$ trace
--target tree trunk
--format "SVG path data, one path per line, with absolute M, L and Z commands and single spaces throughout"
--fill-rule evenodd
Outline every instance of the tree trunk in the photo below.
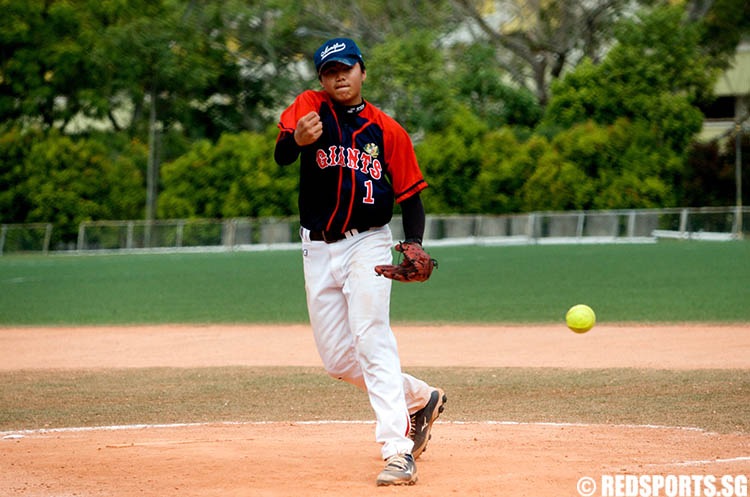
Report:
M 151 233 L 152 229 L 151 222 L 155 219 L 157 206 L 157 190 L 159 174 L 158 141 L 157 118 L 156 104 L 157 100 L 157 93 L 155 88 L 151 89 L 150 96 L 149 135 L 149 150 L 147 166 L 146 219 L 147 223 L 145 231 L 145 246 L 149 247 L 151 243 Z

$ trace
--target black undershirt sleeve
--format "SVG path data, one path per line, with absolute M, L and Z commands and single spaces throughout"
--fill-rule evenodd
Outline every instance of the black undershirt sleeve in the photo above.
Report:
M 403 217 L 403 225 L 405 236 L 405 241 L 417 242 L 421 244 L 423 238 L 425 226 L 425 210 L 418 192 L 400 203 Z
M 282 136 L 279 139 L 276 144 L 274 155 L 276 163 L 282 166 L 288 165 L 295 162 L 302 148 L 296 143 L 293 132 L 283 132 Z

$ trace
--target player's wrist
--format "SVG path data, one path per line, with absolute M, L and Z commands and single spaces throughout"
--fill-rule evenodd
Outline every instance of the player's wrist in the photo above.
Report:
M 295 131 L 293 133 L 293 137 L 294 145 L 296 145 L 298 147 L 302 147 L 302 145 L 299 140 L 297 131 L 299 131 L 296 128 Z

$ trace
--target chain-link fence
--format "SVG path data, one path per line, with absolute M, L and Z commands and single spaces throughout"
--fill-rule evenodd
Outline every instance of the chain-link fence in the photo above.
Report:
M 743 223 L 743 216 L 750 219 L 750 208 L 710 208 L 647 209 L 565 212 L 540 212 L 506 215 L 427 215 L 425 230 L 425 245 L 491 244 L 615 243 L 652 242 L 658 239 L 735 240 L 750 234 L 750 222 Z M 122 251 L 259 250 L 271 248 L 290 248 L 298 246 L 299 218 L 233 218 L 220 220 L 202 219 L 187 219 L 148 221 L 88 221 L 80 224 L 76 252 L 99 251 Z M 51 223 L 0 225 L 0 253 L 37 252 L 47 253 L 50 249 Z M 389 223 L 395 240 L 404 239 L 401 217 L 397 216 Z
M 4 224 L 0 225 L 0 256 L 4 253 L 42 253 L 46 254 L 49 250 L 53 226 L 51 223 L 29 223 L 25 224 Z
M 672 209 L 657 209 L 557 212 L 537 212 L 522 214 L 496 216 L 480 215 L 428 216 L 424 238 L 434 244 L 477 243 L 483 244 L 534 243 L 612 243 L 653 242 L 660 238 L 711 240 L 732 240 L 742 238 L 750 232 L 750 226 L 742 223 L 743 214 L 747 217 L 750 209 L 724 208 L 676 208 Z
M 77 245 L 77 251 L 97 250 L 176 249 L 192 249 L 204 247 L 213 247 L 217 249 L 240 249 L 244 247 L 291 243 L 299 229 L 299 221 L 295 218 L 263 218 L 259 219 L 245 218 L 233 218 L 224 220 L 186 219 L 149 221 L 93 221 L 80 223 Z

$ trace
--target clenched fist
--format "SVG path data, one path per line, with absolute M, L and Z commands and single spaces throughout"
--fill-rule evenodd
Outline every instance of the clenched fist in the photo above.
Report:
M 294 134 L 294 139 L 299 146 L 305 146 L 313 143 L 322 135 L 323 127 L 318 113 L 312 111 L 299 119 Z

